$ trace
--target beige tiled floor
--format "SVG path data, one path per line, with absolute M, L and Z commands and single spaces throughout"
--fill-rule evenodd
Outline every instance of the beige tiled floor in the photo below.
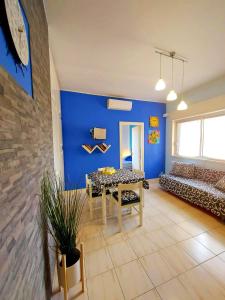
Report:
M 81 230 L 80 240 L 84 242 L 85 256 L 86 289 L 84 294 L 73 295 L 73 290 L 70 291 L 70 299 L 87 300 L 116 300 L 125 299 L 148 300 L 199 300 L 225 300 L 225 224 L 215 218 L 175 197 L 161 190 L 156 183 L 150 183 L 151 189 L 145 192 L 144 221 L 142 228 L 138 226 L 138 219 L 134 211 L 131 216 L 125 211 L 123 218 L 123 232 L 118 234 L 118 225 L 115 213 L 109 217 L 105 226 L 101 225 L 101 200 L 96 200 L 94 220 L 90 222 L 88 210 L 85 210 L 83 224 Z M 80 290 L 78 286 L 74 290 Z

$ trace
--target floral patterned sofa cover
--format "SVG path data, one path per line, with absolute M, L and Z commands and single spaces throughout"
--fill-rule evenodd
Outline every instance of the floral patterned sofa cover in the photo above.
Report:
M 193 164 L 173 162 L 172 169 L 169 174 L 161 174 L 159 181 L 160 185 L 163 189 L 172 193 L 183 199 L 203 208 L 209 211 L 224 220 L 225 220 L 225 172 L 216 170 L 203 168 L 199 166 Z

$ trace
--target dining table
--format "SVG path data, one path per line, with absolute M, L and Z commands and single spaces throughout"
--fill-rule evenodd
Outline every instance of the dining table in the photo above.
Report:
M 89 174 L 88 173 L 88 178 L 91 180 L 92 184 L 98 192 L 102 197 L 102 223 L 105 224 L 107 223 L 106 210 L 106 191 L 110 189 L 118 187 L 119 184 L 123 184 L 136 183 L 142 181 L 143 183 L 143 188 L 145 189 L 149 189 L 149 185 L 147 181 L 145 179 L 143 174 L 133 171 L 126 169 L 116 169 L 114 174 L 105 174 L 101 171 L 95 171 Z

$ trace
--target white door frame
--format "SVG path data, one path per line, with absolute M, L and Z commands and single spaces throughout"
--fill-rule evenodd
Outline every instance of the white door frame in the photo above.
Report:
M 120 148 L 120 168 L 122 169 L 123 164 L 122 149 L 122 126 L 128 125 L 126 126 L 133 125 L 140 126 L 141 132 L 140 130 L 141 138 L 141 171 L 145 172 L 144 171 L 144 122 L 131 122 L 133 121 L 128 122 L 120 121 L 119 124 L 119 130 Z

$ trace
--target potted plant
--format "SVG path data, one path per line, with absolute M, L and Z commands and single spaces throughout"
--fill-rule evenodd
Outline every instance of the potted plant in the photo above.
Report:
M 41 213 L 44 224 L 50 234 L 54 239 L 56 248 L 59 252 L 61 257 L 66 258 L 66 271 L 64 274 L 62 259 L 59 263 L 57 258 L 59 283 L 61 287 L 66 287 L 67 289 L 75 285 L 80 279 L 80 251 L 76 246 L 76 241 L 85 200 L 81 192 L 76 190 L 70 191 L 64 191 L 62 180 L 46 173 L 43 177 L 41 183 L 40 208 Z

